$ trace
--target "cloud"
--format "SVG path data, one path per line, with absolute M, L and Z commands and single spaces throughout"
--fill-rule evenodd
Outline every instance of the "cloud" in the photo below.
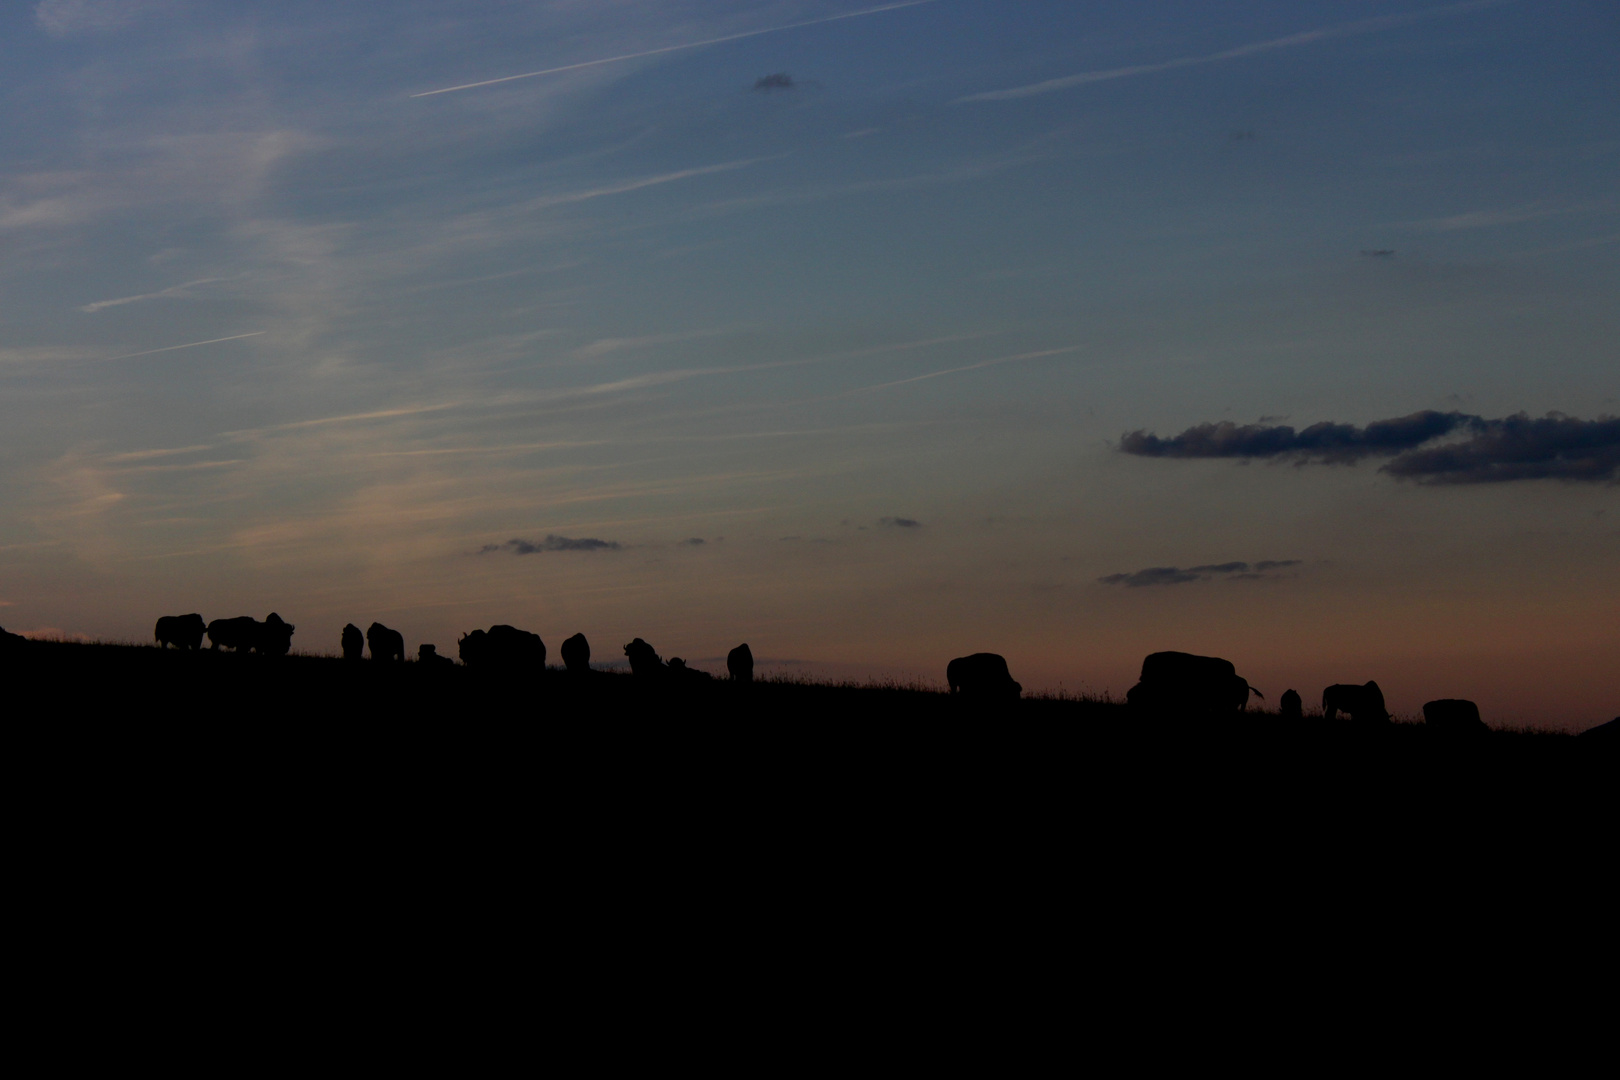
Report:
M 892 3 L 865 9 L 707 39 L 543 69 L 531 72 L 468 83 L 409 95 L 414 98 L 431 96 L 493 85 L 690 49 L 697 48 L 820 24 L 862 17 L 935 2 L 935 0 L 901 0 Z
M 680 542 L 682 546 L 700 546 L 706 544 L 705 538 L 693 537 Z
M 1397 15 L 1386 16 L 1339 24 L 1240 46 L 1212 54 L 1178 58 L 1160 62 L 1087 72 L 1007 89 L 970 95 L 957 99 L 957 103 L 1014 99 L 1044 94 L 1077 86 L 1250 57 L 1275 50 L 1309 45 L 1324 41 L 1393 29 L 1433 16 L 1461 13 L 1501 5 L 1512 0 L 1470 0 L 1463 2 Z
M 621 550 L 620 542 L 589 538 L 576 539 L 548 533 L 543 540 L 535 541 L 514 538 L 503 544 L 486 544 L 480 549 L 479 554 L 486 554 L 502 550 L 509 550 L 520 556 L 543 552 Z
M 208 345 L 245 339 L 264 335 L 269 331 L 258 331 L 172 346 L 104 358 L 109 361 L 128 359 L 193 348 Z
M 1252 564 L 1239 561 L 1190 567 L 1185 569 L 1177 567 L 1151 567 L 1130 573 L 1118 573 L 1098 578 L 1098 583 L 1131 587 L 1180 584 L 1219 579 L 1231 580 L 1242 579 L 1258 579 L 1271 571 L 1301 565 L 1301 560 L 1265 560 Z
M 1402 479 L 1411 479 L 1428 484 L 1473 484 L 1538 479 L 1613 483 L 1620 479 L 1620 418 L 1606 416 L 1589 422 L 1555 413 L 1533 420 L 1523 413 L 1502 419 L 1478 421 L 1468 441 L 1409 451 L 1395 458 L 1380 470 Z
M 884 517 L 878 520 L 881 526 L 905 529 L 916 529 L 922 527 L 920 522 L 914 519 L 902 517 Z
M 93 302 L 80 308 L 81 312 L 92 313 L 105 309 L 148 300 L 184 296 L 188 290 L 194 286 L 222 281 L 226 279 L 215 277 L 211 277 L 187 282 L 151 293 Z
M 1230 422 L 1200 424 L 1167 439 L 1140 430 L 1123 435 L 1118 449 L 1137 456 L 1183 458 L 1293 459 L 1297 462 L 1352 463 L 1372 455 L 1392 457 L 1379 471 L 1426 484 L 1470 484 L 1542 479 L 1612 483 L 1620 479 L 1620 418 L 1604 416 L 1588 421 L 1553 412 L 1538 420 L 1523 413 L 1494 420 L 1456 412 L 1425 411 L 1360 427 L 1323 422 L 1297 432 L 1290 426 L 1237 425 Z M 1440 441 L 1451 435 L 1465 436 L 1455 441 Z
M 170 0 L 43 0 L 35 6 L 35 21 L 42 29 L 55 37 L 80 32 L 104 32 L 123 28 L 146 16 L 172 9 L 176 5 Z
M 792 77 L 789 73 L 782 72 L 761 76 L 754 85 L 753 90 L 765 93 L 781 90 L 785 91 L 793 89 L 796 85 Z
M 1200 424 L 1167 439 L 1138 430 L 1122 436 L 1120 448 L 1123 452 L 1138 456 L 1188 458 L 1270 458 L 1292 456 L 1304 461 L 1353 462 L 1370 455 L 1393 453 L 1422 444 L 1478 419 L 1456 412 L 1423 411 L 1399 418 L 1371 423 L 1361 430 L 1349 424 L 1322 422 L 1298 432 L 1291 426 L 1237 425 L 1229 421 Z

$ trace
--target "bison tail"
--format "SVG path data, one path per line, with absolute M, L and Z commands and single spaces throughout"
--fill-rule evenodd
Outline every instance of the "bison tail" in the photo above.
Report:
M 1265 695 L 1255 687 L 1250 686 L 1249 691 L 1264 700 L 1265 699 Z

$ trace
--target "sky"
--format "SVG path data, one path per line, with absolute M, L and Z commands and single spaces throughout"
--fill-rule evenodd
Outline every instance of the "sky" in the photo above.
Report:
M 505 622 L 539 632 L 551 647 L 582 630 L 602 661 L 639 635 L 667 656 L 710 662 L 746 640 L 766 673 L 942 682 L 951 656 L 999 651 L 1026 689 L 1123 695 L 1149 651 L 1223 655 L 1268 696 L 1376 678 L 1397 714 L 1440 696 L 1476 699 L 1488 723 L 1582 728 L 1620 713 L 1620 12 L 1610 0 L 1179 2 L 1122 5 L 1062 0 L 458 0 L 451 2 L 46 0 L 0 6 L 0 623 L 14 632 L 145 642 L 159 614 L 282 615 L 302 651 L 336 653 L 341 626 L 379 621 L 450 653 L 461 632 Z

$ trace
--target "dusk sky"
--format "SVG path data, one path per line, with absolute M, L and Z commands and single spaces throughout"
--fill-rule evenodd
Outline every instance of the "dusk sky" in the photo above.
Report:
M 380 621 L 452 655 L 459 633 L 504 622 L 539 632 L 551 648 L 581 630 L 604 661 L 640 635 L 667 657 L 712 658 L 747 640 L 765 673 L 942 680 L 947 659 L 974 651 L 1002 652 L 1025 689 L 1124 694 L 1146 653 L 1168 648 L 1227 657 L 1266 697 L 1376 678 L 1398 715 L 1437 697 L 1472 697 L 1489 723 L 1587 727 L 1620 711 L 1620 6 L 1608 0 L 1093 3 L 1080 0 L 440 0 L 436 2 L 46 0 L 0 7 L 0 623 L 11 631 L 148 642 L 159 614 L 283 616 L 302 651 L 335 653 L 342 624 Z

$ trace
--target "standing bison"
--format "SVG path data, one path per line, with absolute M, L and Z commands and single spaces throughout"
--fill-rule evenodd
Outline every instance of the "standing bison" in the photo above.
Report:
M 1167 718 L 1210 715 L 1223 716 L 1238 713 L 1246 708 L 1250 693 L 1264 697 L 1235 672 L 1235 666 L 1227 660 L 1178 652 L 1158 652 L 1145 657 L 1139 682 L 1127 692 L 1127 704 L 1135 711 Z
M 1347 713 L 1355 722 L 1387 723 L 1390 719 L 1381 690 L 1374 680 L 1363 684 L 1336 684 L 1326 687 L 1323 692 L 1322 703 L 1324 718 L 1331 723 L 1341 711 Z
M 977 653 L 954 659 L 947 664 L 947 680 L 951 694 L 967 701 L 1017 701 L 1021 694 L 1021 685 L 1012 679 L 1006 661 L 1001 655 L 992 653 Z
M 290 651 L 290 643 L 295 627 L 281 619 L 278 614 L 273 612 L 261 623 L 248 616 L 216 620 L 207 624 L 206 631 L 212 649 L 229 648 L 239 652 L 256 651 L 265 655 L 284 655 Z
M 400 632 L 391 629 L 378 622 L 373 622 L 366 632 L 366 640 L 371 652 L 371 660 L 394 661 L 404 662 L 405 657 L 405 646 L 403 636 Z
M 567 671 L 571 674 L 580 675 L 589 674 L 590 649 L 588 640 L 583 633 L 577 633 L 564 641 L 560 648 L 560 653 Z
M 1300 720 L 1303 715 L 1303 704 L 1301 696 L 1296 690 L 1290 689 L 1284 692 L 1280 699 L 1280 715 L 1285 720 Z
M 194 613 L 181 616 L 163 616 L 157 620 L 154 636 L 160 648 L 167 649 L 170 645 L 183 650 L 200 650 L 202 646 L 202 639 L 206 631 L 206 624 L 200 614 Z
M 659 655 L 650 644 L 638 637 L 624 647 L 624 652 L 629 661 L 633 675 L 640 677 L 651 677 L 663 674 L 666 670 Z
M 362 660 L 365 642 L 361 630 L 355 625 L 351 623 L 344 626 L 341 635 L 341 646 L 343 659 L 347 661 L 357 661 Z
M 727 658 L 727 668 L 732 680 L 739 682 L 752 682 L 753 676 L 754 660 L 749 645 L 745 642 L 729 652 Z
M 539 635 L 502 624 L 493 626 L 487 631 L 475 630 L 461 638 L 458 643 L 459 656 L 465 664 L 478 668 L 507 671 L 533 670 L 544 673 L 547 649 Z
M 1487 733 L 1489 729 L 1482 720 L 1476 702 L 1464 699 L 1440 699 L 1425 703 L 1422 708 L 1426 727 L 1447 734 L 1462 735 Z

